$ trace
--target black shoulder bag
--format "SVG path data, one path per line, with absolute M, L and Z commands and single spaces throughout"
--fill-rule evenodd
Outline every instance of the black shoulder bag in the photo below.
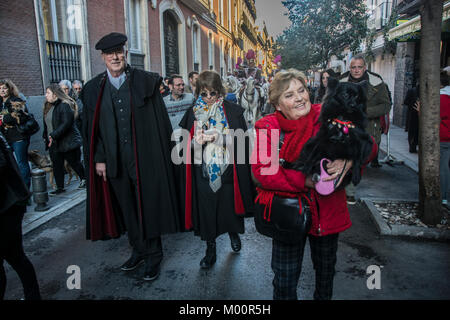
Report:
M 299 243 L 305 240 L 308 233 L 311 227 L 311 212 L 309 204 L 311 197 L 310 192 L 304 196 L 300 197 L 300 203 L 298 198 L 284 198 L 274 194 L 271 205 L 270 220 L 265 218 L 265 214 L 268 215 L 269 208 L 265 209 L 270 205 L 263 205 L 256 202 L 255 224 L 257 231 L 261 234 L 282 242 L 293 244 Z M 280 130 L 280 140 L 278 153 L 280 151 L 284 141 L 284 132 Z M 286 163 L 284 159 L 280 159 L 281 166 Z M 300 204 L 303 207 L 300 214 Z
M 30 113 L 26 115 L 26 120 L 17 125 L 18 130 L 21 134 L 25 135 L 30 136 L 34 134 L 39 131 L 40 127 L 38 123 L 35 119 L 33 114 Z

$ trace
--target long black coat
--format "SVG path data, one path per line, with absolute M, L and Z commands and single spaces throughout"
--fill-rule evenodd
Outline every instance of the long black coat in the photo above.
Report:
M 128 67 L 126 73 L 130 88 L 133 136 L 133 141 L 136 157 L 136 165 L 138 169 L 138 186 L 140 202 L 138 209 L 141 220 L 141 227 L 145 239 L 157 237 L 163 234 L 178 232 L 181 228 L 181 224 L 177 193 L 175 185 L 174 168 L 171 158 L 171 149 L 173 145 L 171 141 L 172 128 L 159 88 L 162 78 L 157 74 Z M 105 212 L 91 212 L 91 208 L 100 208 L 96 204 L 90 202 L 107 200 L 110 196 L 108 184 L 104 187 L 101 194 L 97 194 L 92 189 L 94 182 L 101 178 L 95 174 L 95 162 L 90 158 L 91 142 L 98 142 L 97 136 L 93 136 L 93 129 L 97 128 L 102 140 L 105 159 L 107 176 L 112 177 L 117 176 L 118 142 L 118 135 L 112 106 L 100 107 L 101 103 L 99 96 L 106 81 L 107 75 L 105 71 L 88 82 L 85 86 L 80 97 L 83 103 L 82 127 L 84 144 L 85 162 L 89 171 L 87 206 L 87 238 L 93 240 L 110 238 L 119 236 L 124 231 L 123 227 L 119 222 L 110 228 L 97 224 L 108 224 L 108 220 L 97 217 Z M 120 209 L 112 196 L 110 203 L 106 208 L 107 212 L 111 211 L 115 218 L 124 216 L 120 213 Z M 96 110 L 99 116 L 98 124 L 95 128 L 94 117 Z
M 246 137 L 245 146 L 245 163 L 241 163 L 237 160 L 241 150 L 238 151 L 239 145 L 236 138 L 234 141 L 234 162 L 233 171 L 235 192 L 235 196 L 239 195 L 241 198 L 244 212 L 238 212 L 236 199 L 229 199 L 234 202 L 234 207 L 236 214 L 244 216 L 252 216 L 254 211 L 254 199 L 256 194 L 256 190 L 251 179 L 250 156 L 250 148 L 249 139 Z M 191 217 L 192 211 L 192 201 L 198 197 L 195 194 L 197 191 L 195 187 L 194 174 L 189 175 L 188 172 L 193 169 L 184 163 L 180 167 L 181 181 L 182 181 L 180 191 L 182 204 L 185 214 L 185 228 L 189 230 L 192 226 L 192 221 Z M 224 99 L 224 111 L 228 122 L 229 128 L 234 130 L 241 129 L 245 132 L 247 128 L 246 122 L 243 115 L 243 108 L 236 104 Z M 192 132 L 195 118 L 192 106 L 186 112 L 179 125 L 184 129 Z M 186 194 L 192 194 L 191 200 L 186 198 Z

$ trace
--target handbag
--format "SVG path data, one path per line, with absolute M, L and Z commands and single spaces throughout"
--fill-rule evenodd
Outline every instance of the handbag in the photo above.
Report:
M 40 130 L 40 127 L 38 123 L 35 119 L 33 114 L 29 113 L 27 116 L 26 121 L 17 125 L 18 130 L 21 134 L 25 135 L 30 136 L 36 133 Z
M 295 244 L 304 241 L 311 227 L 312 221 L 310 205 L 311 199 L 310 192 L 298 198 L 285 198 L 274 194 L 270 207 L 266 209 L 267 206 L 256 202 L 255 223 L 256 230 L 261 234 L 282 242 L 290 244 Z M 284 140 L 284 132 L 281 132 L 279 149 L 280 151 Z M 270 219 L 266 219 L 267 209 L 270 209 Z M 281 164 L 285 163 L 284 159 L 280 159 Z

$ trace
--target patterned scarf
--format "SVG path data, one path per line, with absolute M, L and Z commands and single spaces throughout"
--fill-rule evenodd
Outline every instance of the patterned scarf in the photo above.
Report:
M 230 154 L 226 147 L 221 143 L 222 139 L 218 138 L 216 141 L 207 143 L 204 147 L 202 164 L 203 164 L 209 178 L 209 184 L 213 192 L 216 192 L 222 187 L 221 176 L 225 171 L 230 161 Z M 217 101 L 212 106 L 208 106 L 201 96 L 199 97 L 194 105 L 193 110 L 196 120 L 196 130 L 202 129 L 205 130 L 214 130 L 220 135 L 225 135 L 229 133 L 229 128 L 223 107 L 223 97 L 219 97 Z

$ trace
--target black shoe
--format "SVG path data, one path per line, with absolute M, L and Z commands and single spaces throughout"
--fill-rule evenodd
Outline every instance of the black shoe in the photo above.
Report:
M 377 159 L 376 161 L 372 161 L 370 165 L 372 168 L 379 168 L 383 166 L 378 162 L 378 161 Z
M 216 261 L 216 245 L 215 240 L 211 241 L 207 241 L 207 246 L 206 253 L 205 257 L 201 260 L 200 265 L 202 269 L 208 269 L 212 267 Z
M 241 249 L 241 241 L 238 233 L 231 233 L 230 231 L 229 235 L 231 242 L 231 247 L 234 252 L 239 252 Z
M 157 279 L 160 273 L 160 269 L 158 264 L 158 266 L 150 266 L 150 264 L 146 264 L 146 268 L 145 268 L 143 280 L 147 281 L 151 281 Z
M 65 192 L 65 189 L 59 189 L 59 188 L 55 190 L 50 192 L 49 195 L 54 196 L 54 195 L 58 195 Z
M 131 271 L 135 269 L 141 264 L 145 261 L 144 257 L 138 255 L 134 253 L 133 253 L 131 257 L 121 266 L 121 270 L 124 271 Z

